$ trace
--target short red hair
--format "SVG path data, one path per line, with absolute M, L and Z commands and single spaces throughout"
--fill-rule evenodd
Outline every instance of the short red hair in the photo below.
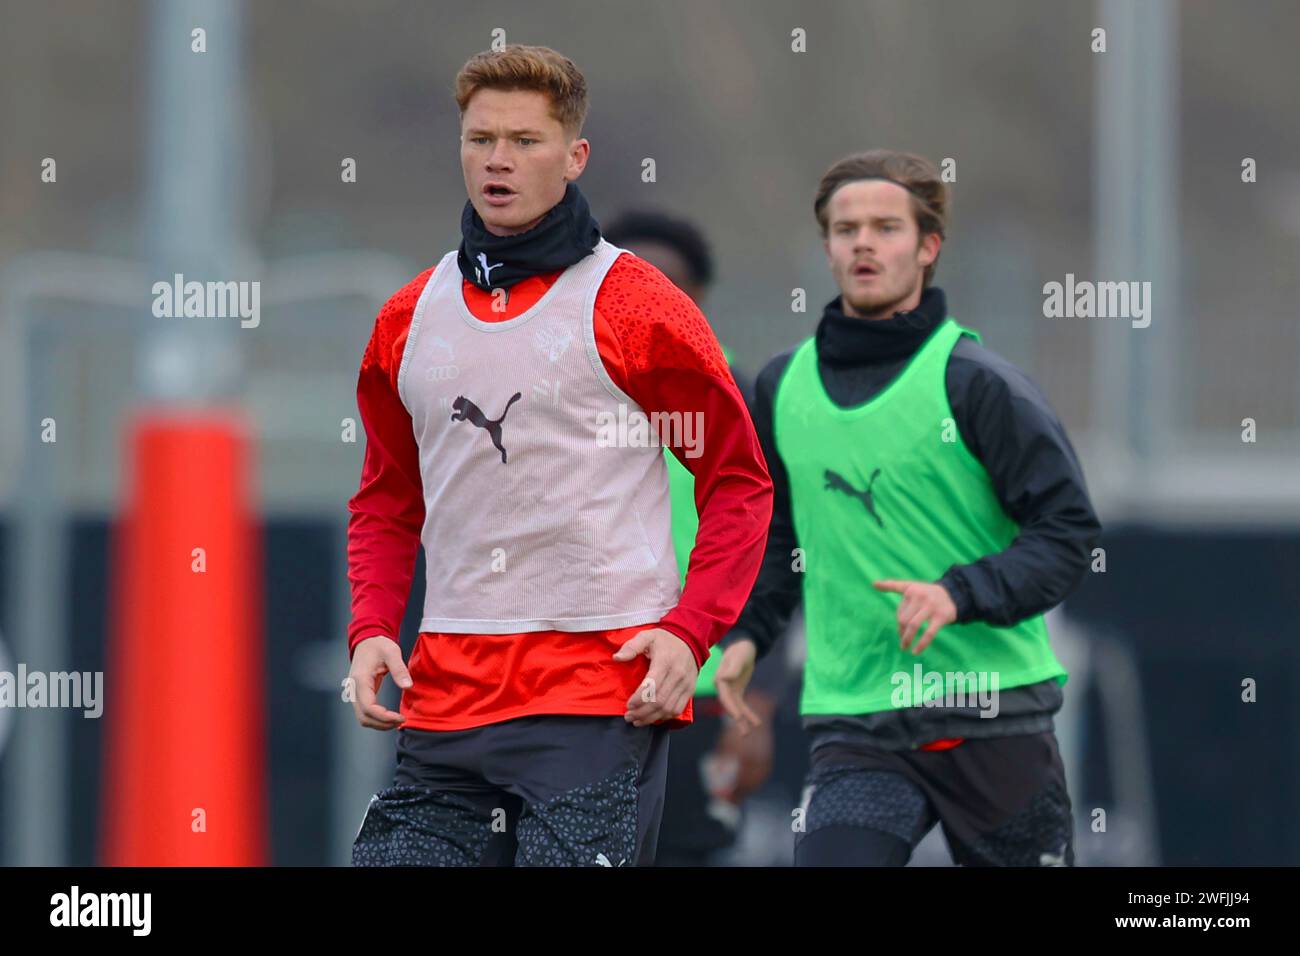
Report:
M 470 58 L 461 69 L 455 80 L 455 96 L 462 118 L 473 95 L 481 89 L 538 91 L 544 93 L 550 99 L 552 115 L 572 137 L 578 137 L 585 121 L 588 105 L 587 83 L 584 76 L 573 61 L 549 47 L 511 44 L 498 51 L 485 51 Z

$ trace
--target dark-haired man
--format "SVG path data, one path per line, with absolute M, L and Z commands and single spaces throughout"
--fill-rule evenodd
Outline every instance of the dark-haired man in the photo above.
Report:
M 759 579 L 736 628 L 764 652 L 802 598 L 806 618 L 807 658 L 801 709 L 812 747 L 804 803 L 797 814 L 796 865 L 902 865 L 937 821 L 957 863 L 976 865 L 1073 865 L 1072 819 L 1063 766 L 1051 724 L 1068 675 L 1052 653 L 1042 615 L 1079 584 L 1100 530 L 1077 459 L 1058 418 L 1033 382 L 949 317 L 943 291 L 931 284 L 946 231 L 947 191 L 935 166 L 920 156 L 877 149 L 836 162 L 820 182 L 813 208 L 839 295 L 826 306 L 814 336 L 771 362 L 758 377 L 753 415 L 775 485 L 773 523 Z

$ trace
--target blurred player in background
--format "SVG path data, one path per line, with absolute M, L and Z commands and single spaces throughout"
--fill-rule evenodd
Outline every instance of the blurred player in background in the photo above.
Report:
M 818 186 L 814 209 L 839 295 L 826 306 L 814 336 L 768 364 L 757 377 L 753 413 L 775 486 L 772 530 L 759 579 L 736 628 L 764 652 L 802 598 L 808 646 L 801 706 L 812 752 L 794 859 L 797 865 L 902 865 L 937 821 L 957 863 L 980 865 L 1073 865 L 1072 815 L 1051 716 L 1061 707 L 1066 672 L 1052 653 L 1042 615 L 1080 583 L 1100 530 L 1078 461 L 1060 422 L 1036 384 L 949 317 L 944 292 L 931 284 L 946 229 L 948 193 L 934 164 L 914 155 L 881 150 L 846 158 L 832 166 Z
M 360 487 L 349 503 L 349 573 L 354 595 L 349 641 L 357 718 L 367 728 L 399 730 L 394 784 L 373 797 L 352 847 L 355 865 L 644 865 L 652 863 L 663 802 L 668 730 L 692 720 L 691 693 L 711 648 L 732 626 L 754 581 L 770 520 L 771 484 L 746 407 L 709 325 L 692 301 L 651 265 L 604 240 L 577 185 L 591 147 L 580 134 L 588 103 L 585 79 L 572 61 L 548 48 L 513 45 L 470 58 L 456 78 L 461 160 L 468 199 L 461 218 L 462 243 L 392 297 L 379 314 L 359 375 L 358 402 L 368 439 Z M 662 450 L 636 415 L 673 415 L 677 424 L 664 435 L 693 474 L 701 529 L 682 590 L 671 543 L 669 491 Z M 405 664 L 397 641 L 418 548 L 424 546 L 427 577 L 419 637 Z M 375 694 L 387 673 L 403 690 L 399 714 L 380 706 Z
M 669 758 L 665 809 L 659 837 L 657 865 L 710 865 L 721 851 L 733 845 L 741 822 L 741 807 L 746 797 L 762 786 L 771 772 L 773 757 L 772 722 L 782 667 L 775 655 L 765 658 L 747 697 L 742 689 L 733 689 L 736 679 L 716 681 L 728 640 L 716 644 L 696 683 L 693 724 L 673 735 Z M 653 210 L 641 209 L 626 211 L 604 229 L 605 238 L 655 266 L 701 307 L 714 275 L 713 255 L 703 234 L 693 223 Z M 693 476 L 674 456 L 666 451 L 672 507 L 672 537 L 679 570 L 684 580 L 698 525 Z M 754 655 L 732 650 L 723 675 L 739 671 Z M 739 719 L 724 721 L 724 709 L 718 698 L 720 690 L 740 707 Z M 733 369 L 733 376 L 748 399 L 748 382 Z

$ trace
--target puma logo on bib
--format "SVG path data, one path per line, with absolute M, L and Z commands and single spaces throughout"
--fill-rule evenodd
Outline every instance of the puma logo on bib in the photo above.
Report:
M 507 453 L 502 443 L 502 424 L 511 405 L 522 398 L 522 393 L 516 392 L 508 401 L 500 418 L 493 420 L 488 419 L 475 403 L 463 396 L 458 396 L 452 406 L 454 410 L 450 421 L 469 421 L 474 425 L 487 431 L 494 446 L 500 451 L 502 463 L 507 463 Z
M 840 474 L 830 469 L 826 469 L 824 474 L 825 482 L 824 489 L 839 491 L 862 501 L 866 509 L 883 530 L 884 525 L 875 508 L 871 488 L 882 469 L 878 468 L 872 473 L 868 486 L 865 490 L 859 490 L 855 488 Z

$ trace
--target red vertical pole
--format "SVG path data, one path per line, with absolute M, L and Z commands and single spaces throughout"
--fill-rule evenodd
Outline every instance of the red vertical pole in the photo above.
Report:
M 204 413 L 140 414 L 129 428 L 126 507 L 113 538 L 111 643 L 105 680 L 106 750 L 100 856 L 106 865 L 265 865 L 267 861 L 263 661 L 260 590 L 261 554 L 249 493 L 250 444 L 239 421 L 231 415 Z

